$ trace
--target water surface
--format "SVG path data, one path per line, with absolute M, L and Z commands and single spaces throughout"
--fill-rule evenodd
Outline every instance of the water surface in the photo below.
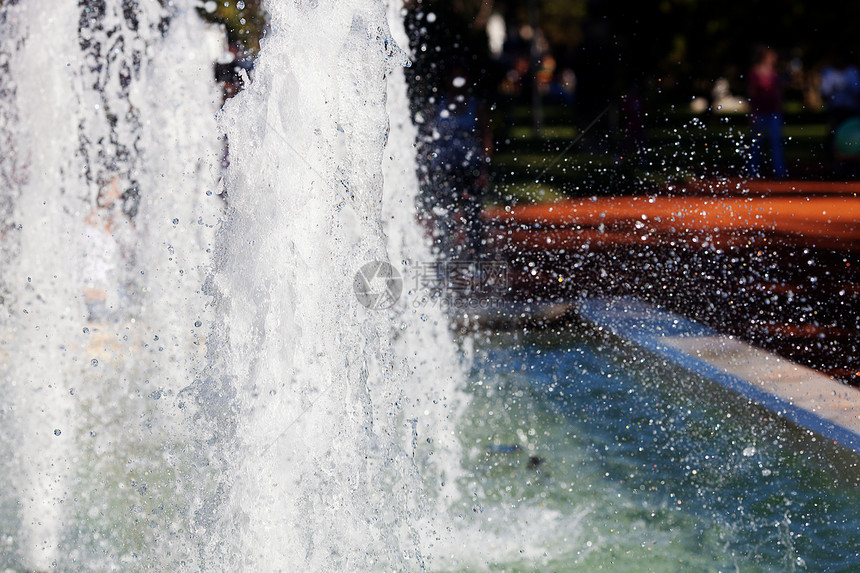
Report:
M 508 334 L 491 336 L 478 346 L 470 382 L 472 401 L 462 435 L 469 476 L 460 484 L 470 499 L 459 508 L 466 549 L 450 560 L 451 569 L 571 571 L 852 571 L 860 568 L 860 493 L 855 457 L 702 379 L 630 349 L 580 335 L 547 336 Z

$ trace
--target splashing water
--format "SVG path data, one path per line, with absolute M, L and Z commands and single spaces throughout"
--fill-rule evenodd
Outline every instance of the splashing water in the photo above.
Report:
M 168 567 L 184 557 L 177 534 L 189 512 L 189 496 L 183 496 L 182 448 L 188 441 L 178 396 L 193 375 L 201 334 L 192 326 L 208 317 L 201 292 L 220 201 L 212 196 L 219 150 L 214 116 L 218 99 L 209 64 L 219 48 L 197 17 L 190 2 L 176 2 L 168 9 L 155 0 L 135 2 L 4 3 L 3 13 L 2 73 L 8 78 L 0 128 L 8 154 L 3 156 L 2 297 L 0 368 L 3 376 L 3 444 L 12 449 L 3 459 L 9 487 L 3 487 L 0 527 L 12 545 L 3 552 L 3 565 L 36 570 L 114 569 L 145 566 Z
M 221 34 L 202 25 L 193 0 L 111 0 L 35 2 L 4 0 L 0 19 L 0 183 L 0 569 L 18 571 L 104 571 L 574 569 L 650 570 L 819 567 L 856 563 L 856 461 L 844 460 L 852 487 L 834 486 L 832 466 L 819 466 L 817 438 L 765 415 L 744 400 L 708 393 L 703 381 L 593 340 L 528 340 L 518 334 L 455 346 L 442 310 L 432 304 L 421 278 L 433 256 L 415 220 L 416 182 L 414 143 L 402 66 L 407 64 L 399 0 L 270 1 L 271 28 L 249 87 L 221 111 L 211 72 Z M 403 293 L 368 309 L 364 267 L 381 268 L 392 268 L 380 277 L 401 285 Z M 475 356 L 467 390 L 459 355 Z M 222 174 L 224 145 L 229 142 L 229 168 Z
M 400 334 L 396 337 L 397 353 L 408 361 L 411 369 L 405 388 L 412 410 L 407 413 L 407 419 L 420 421 L 423 427 L 418 436 L 433 437 L 434 445 L 423 452 L 425 477 L 435 480 L 429 491 L 439 492 L 440 508 L 450 502 L 459 495 L 451 489 L 459 472 L 460 448 L 454 424 L 461 418 L 468 400 L 462 392 L 462 382 L 466 375 L 463 365 L 450 359 L 459 353 L 450 335 L 447 316 L 440 307 L 428 304 L 429 292 L 418 276 L 420 265 L 432 264 L 434 259 L 429 240 L 416 222 L 414 205 L 418 202 L 419 184 L 416 172 L 415 143 L 418 137 L 417 130 L 411 122 L 404 69 L 397 67 L 388 78 L 388 110 L 392 127 L 383 163 L 385 186 L 382 218 L 387 238 L 390 257 L 406 281 L 405 293 L 396 308 L 395 326 Z M 397 1 L 391 2 L 388 10 L 393 35 L 398 46 L 409 45 Z M 435 469 L 428 468 L 429 460 L 434 458 Z M 423 414 L 426 409 L 433 411 L 433 415 Z
M 34 570 L 121 569 L 269 570 L 291 563 L 313 570 L 420 569 L 440 534 L 443 511 L 455 497 L 460 453 L 453 427 L 464 403 L 458 384 L 463 375 L 441 310 L 417 308 L 413 268 L 431 257 L 413 218 L 417 186 L 403 67 L 408 62 L 389 32 L 388 18 L 406 44 L 396 7 L 380 2 L 270 3 L 271 29 L 249 89 L 228 103 L 220 120 L 230 146 L 226 186 L 229 210 L 218 228 L 222 202 L 215 193 L 221 150 L 211 63 L 221 47 L 194 12 L 194 2 L 108 2 L 4 3 L 0 74 L 5 78 L 0 133 L 9 150 L 2 166 L 2 342 L 4 468 L 12 484 L 0 494 L 0 533 L 9 540 L 0 565 Z M 389 309 L 365 309 L 354 294 L 354 276 L 363 264 L 390 260 L 406 281 L 405 294 Z M 389 113 L 396 126 L 389 142 Z
M 409 250 L 424 243 L 413 222 L 416 187 L 411 149 L 402 66 L 406 60 L 391 38 L 383 2 L 343 2 L 335 4 L 271 4 L 272 32 L 261 53 L 251 88 L 227 104 L 223 120 L 233 154 L 227 182 L 232 204 L 225 233 L 225 256 L 216 278 L 226 325 L 224 367 L 237 407 L 234 458 L 229 471 L 230 500 L 224 517 L 231 523 L 217 541 L 229 563 L 266 567 L 271 563 L 300 562 L 304 567 L 321 570 L 415 568 L 423 562 L 416 522 L 424 514 L 419 471 L 442 488 L 459 460 L 449 421 L 456 413 L 456 369 L 432 363 L 454 351 L 441 314 L 430 328 L 420 328 L 407 295 L 389 312 L 370 311 L 357 302 L 352 277 L 368 261 L 404 261 L 427 254 Z M 386 111 L 386 78 L 391 76 L 396 140 L 388 142 L 389 122 Z M 441 346 L 416 353 L 415 337 L 427 337 Z M 396 336 L 391 328 L 392 316 L 400 327 Z M 389 243 L 381 221 L 386 212 Z M 384 186 L 391 202 L 383 202 Z

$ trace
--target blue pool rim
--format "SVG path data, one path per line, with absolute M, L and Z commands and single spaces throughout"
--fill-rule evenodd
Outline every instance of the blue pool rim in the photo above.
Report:
M 860 435 L 850 429 L 826 419 L 811 411 L 794 405 L 740 377 L 721 370 L 702 360 L 660 343 L 660 333 L 667 320 L 671 320 L 673 333 L 701 336 L 722 336 L 716 331 L 675 313 L 654 307 L 635 298 L 626 297 L 615 299 L 584 299 L 578 306 L 580 316 L 592 323 L 606 329 L 620 338 L 628 341 L 679 366 L 738 394 L 784 418 L 829 440 L 860 454 Z M 644 315 L 649 320 L 630 325 L 630 319 L 635 317 L 641 319 Z

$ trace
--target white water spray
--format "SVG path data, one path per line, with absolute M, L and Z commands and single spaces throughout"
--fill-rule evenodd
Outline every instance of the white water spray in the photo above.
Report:
M 468 398 L 463 391 L 466 374 L 464 365 L 454 358 L 460 355 L 451 335 L 448 317 L 442 307 L 433 303 L 430 291 L 436 282 L 427 285 L 427 274 L 435 275 L 435 260 L 429 239 L 420 225 L 416 224 L 416 208 L 419 192 L 416 152 L 417 130 L 412 122 L 404 69 L 397 67 L 388 77 L 387 107 L 391 124 L 391 130 L 383 161 L 385 187 L 382 218 L 391 262 L 404 278 L 404 294 L 394 307 L 395 352 L 405 367 L 404 389 L 407 419 L 413 424 L 414 442 L 408 449 L 417 459 L 431 502 L 424 517 L 423 544 L 425 553 L 431 557 L 438 552 L 436 541 L 452 535 L 451 529 L 439 523 L 448 520 L 447 511 L 459 497 L 458 480 L 461 476 L 461 449 L 456 427 L 464 413 Z M 404 9 L 399 1 L 390 1 L 388 10 L 393 38 L 399 46 L 408 46 L 409 41 L 403 24 Z
M 460 455 L 454 425 L 464 403 L 459 386 L 462 374 L 441 308 L 421 307 L 422 286 L 415 283 L 415 265 L 432 263 L 429 247 L 415 224 L 414 138 L 401 68 L 407 62 L 388 29 L 391 16 L 399 42 L 407 44 L 396 8 L 376 2 L 270 2 L 271 29 L 249 89 L 230 102 L 223 115 L 231 162 L 226 181 L 230 209 L 213 255 L 220 200 L 214 195 L 221 145 L 213 118 L 217 104 L 211 65 L 217 50 L 189 2 L 175 2 L 166 8 L 156 1 L 57 2 L 4 5 L 0 73 L 12 79 L 0 112 L 0 133 L 12 151 L 2 159 L 2 351 L 4 468 L 12 484 L 0 494 L 0 529 L 12 545 L 3 549 L 3 566 L 39 570 L 117 569 L 272 570 L 299 567 L 315 570 L 421 569 L 445 532 L 444 511 L 455 498 Z M 365 309 L 354 292 L 354 274 L 367 262 L 390 261 L 405 279 L 405 293 L 392 309 Z M 215 306 L 203 291 L 213 265 Z M 389 113 L 395 125 L 389 142 Z
M 166 9 L 156 0 L 128 4 L 117 0 L 83 5 L 69 1 L 4 3 L 2 55 L 11 81 L 3 105 L 4 158 L 3 317 L 0 333 L 4 438 L 14 445 L 2 468 L 9 478 L 2 502 L 17 509 L 2 516 L 0 527 L 12 545 L 3 549 L 3 565 L 31 570 L 126 569 L 146 564 L 169 568 L 188 546 L 169 531 L 187 519 L 189 500 L 168 495 L 183 482 L 174 456 L 184 447 L 177 396 L 196 369 L 197 345 L 195 323 L 207 320 L 201 290 L 219 200 L 206 196 L 214 187 L 219 148 L 214 121 L 217 100 L 204 28 L 187 1 Z
M 421 322 L 406 298 L 394 313 L 362 307 L 353 291 L 353 276 L 366 263 L 429 256 L 414 222 L 414 133 L 404 129 L 409 116 L 401 70 L 406 58 L 391 39 L 384 3 L 354 1 L 334 3 L 269 3 L 273 29 L 263 47 L 250 88 L 226 106 L 224 122 L 232 151 L 227 183 L 231 208 L 225 234 L 224 259 L 217 276 L 225 327 L 223 360 L 235 395 L 235 439 L 227 486 L 232 492 L 215 541 L 232 567 L 274 570 L 288 562 L 312 570 L 416 569 L 423 565 L 418 523 L 424 518 L 421 470 L 434 473 L 428 483 L 441 488 L 459 460 L 450 424 L 456 414 L 455 368 L 431 364 L 430 353 L 450 364 L 453 350 L 444 320 L 437 313 L 428 329 L 440 348 L 415 351 Z M 386 144 L 389 128 L 386 110 L 386 79 L 393 71 L 397 137 Z M 390 218 L 388 245 L 382 223 L 384 212 Z M 384 207 L 383 187 L 396 198 Z M 393 176 L 384 183 L 383 164 Z

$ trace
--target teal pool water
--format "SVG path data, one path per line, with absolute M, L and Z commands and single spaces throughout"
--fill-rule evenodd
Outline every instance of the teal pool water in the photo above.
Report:
M 602 340 L 576 335 L 530 336 L 508 335 L 492 337 L 477 345 L 469 391 L 472 398 L 462 435 L 468 471 L 460 484 L 466 498 L 456 517 L 464 534 L 446 566 L 452 570 L 551 571 L 860 571 L 860 470 L 854 455 L 799 429 L 715 385 L 636 351 Z

